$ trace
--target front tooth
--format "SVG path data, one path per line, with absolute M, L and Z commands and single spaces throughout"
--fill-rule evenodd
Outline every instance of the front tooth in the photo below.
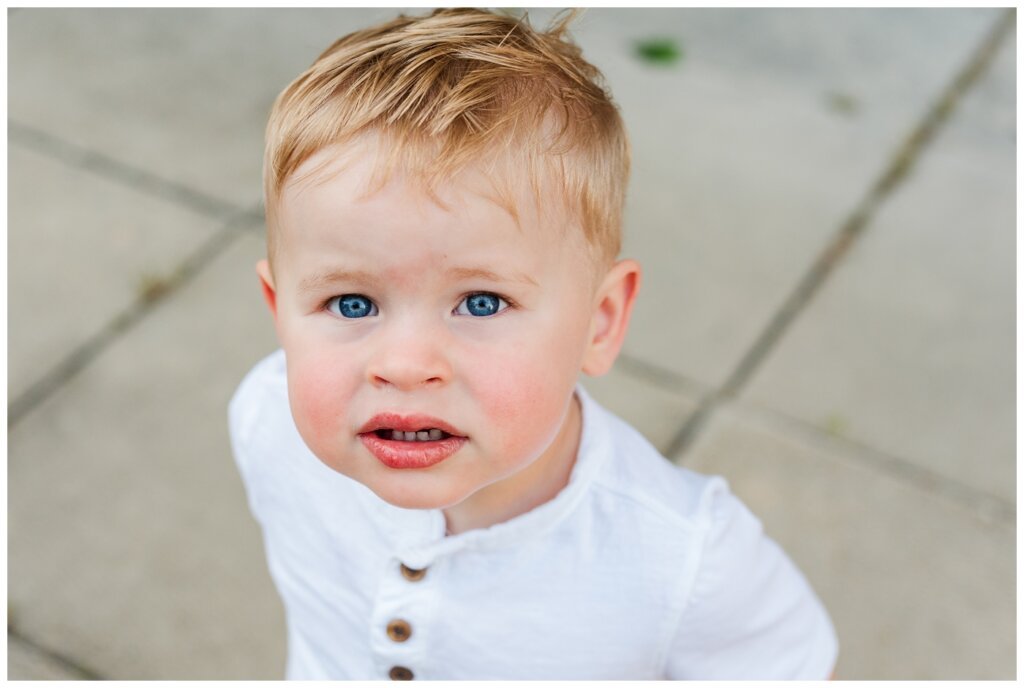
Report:
M 417 431 L 416 436 L 419 441 L 425 441 L 429 439 L 429 431 Z
M 429 429 L 428 436 L 430 440 L 437 440 L 441 439 L 442 435 L 442 430 L 436 429 Z
M 404 437 L 405 441 L 412 441 L 416 440 L 416 431 L 404 431 Z
M 397 430 L 392 430 L 392 440 L 404 440 L 404 432 Z

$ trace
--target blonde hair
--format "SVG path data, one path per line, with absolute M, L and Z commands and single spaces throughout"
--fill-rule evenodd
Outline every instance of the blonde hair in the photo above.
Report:
M 622 210 L 629 171 L 629 145 L 619 113 L 601 84 L 601 73 L 582 58 L 580 49 L 566 38 L 566 27 L 577 12 L 568 12 L 543 32 L 531 28 L 527 20 L 474 9 L 441 9 L 422 17 L 401 16 L 389 22 L 349 34 L 333 44 L 276 98 L 267 127 L 264 166 L 264 191 L 268 233 L 268 253 L 273 261 L 278 239 L 276 211 L 283 188 L 300 165 L 320 150 L 370 132 L 384 135 L 391 145 L 387 169 L 399 164 L 425 181 L 428 188 L 472 162 L 503 160 L 528 170 L 534 194 L 554 183 L 581 227 L 587 243 L 604 262 L 611 263 L 620 250 Z M 501 204 L 518 219 L 513 202 Z

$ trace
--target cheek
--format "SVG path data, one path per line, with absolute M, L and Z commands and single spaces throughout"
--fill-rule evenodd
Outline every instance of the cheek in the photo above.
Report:
M 321 356 L 296 356 L 294 361 L 288 358 L 288 386 L 291 409 L 300 433 L 316 454 L 328 447 L 337 446 L 336 437 L 340 429 L 344 428 L 348 415 L 348 406 L 352 393 L 346 381 L 346 371 L 331 363 L 334 359 Z
M 489 365 L 483 361 L 477 361 L 469 375 L 473 378 L 474 396 L 484 415 L 483 421 L 496 432 L 495 439 L 500 445 L 497 450 L 512 461 L 539 455 L 555 438 L 576 381 L 582 355 L 579 334 L 566 327 L 563 337 L 521 342 L 492 357 Z
M 524 376 L 510 377 L 495 381 L 477 400 L 484 416 L 484 422 L 490 430 L 488 453 L 495 466 L 500 463 L 505 469 L 515 469 L 540 456 L 556 437 L 560 420 L 565 409 L 567 393 L 563 385 L 554 385 L 549 378 L 529 378 Z

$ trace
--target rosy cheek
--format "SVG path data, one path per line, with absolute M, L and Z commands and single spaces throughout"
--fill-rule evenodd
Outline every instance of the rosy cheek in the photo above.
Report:
M 289 393 L 292 411 L 301 434 L 311 444 L 320 444 L 320 440 L 332 438 L 344 424 L 347 417 L 346 411 L 347 399 L 344 386 L 327 362 L 313 358 L 300 361 L 293 364 L 289 361 Z
M 564 368 L 554 361 L 546 362 L 546 358 L 537 353 L 520 349 L 515 353 L 510 351 L 500 358 L 502 366 L 489 366 L 486 374 L 478 372 L 475 376 L 474 385 L 485 423 L 494 431 L 494 436 L 500 443 L 499 454 L 513 460 L 538 454 L 553 440 L 559 426 L 558 422 L 566 406 L 567 396 L 572 388 L 572 380 L 567 377 Z

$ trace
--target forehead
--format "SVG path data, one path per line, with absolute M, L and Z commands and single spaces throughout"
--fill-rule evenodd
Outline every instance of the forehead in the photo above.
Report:
M 301 238 L 301 230 L 309 227 L 314 219 L 323 221 L 325 214 L 339 219 L 352 215 L 371 215 L 399 204 L 404 212 L 419 218 L 446 213 L 452 221 L 477 221 L 480 233 L 492 233 L 510 224 L 525 238 L 540 232 L 540 238 L 570 242 L 584 249 L 583 235 L 558 185 L 551 183 L 550 174 L 511 155 L 496 155 L 486 161 L 474 161 L 447 175 L 434 176 L 423 159 L 437 152 L 428 150 L 414 151 L 420 155 L 398 155 L 378 135 L 366 134 L 345 143 L 325 147 L 305 161 L 285 182 L 278 204 L 278 215 L 285 238 Z

